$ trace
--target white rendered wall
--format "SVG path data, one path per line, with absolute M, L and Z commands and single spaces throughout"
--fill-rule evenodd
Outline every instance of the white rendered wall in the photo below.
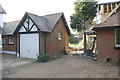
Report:
M 0 14 L 0 26 L 3 27 L 3 14 Z

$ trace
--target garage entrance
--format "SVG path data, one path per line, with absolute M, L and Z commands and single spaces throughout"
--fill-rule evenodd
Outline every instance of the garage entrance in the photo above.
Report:
M 32 58 L 36 59 L 39 54 L 39 34 L 37 33 L 31 33 L 29 34 L 20 34 L 20 57 L 27 58 Z

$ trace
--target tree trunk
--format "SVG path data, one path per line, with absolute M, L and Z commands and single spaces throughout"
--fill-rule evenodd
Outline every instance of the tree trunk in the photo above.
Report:
M 84 31 L 84 54 L 86 51 L 86 35 Z

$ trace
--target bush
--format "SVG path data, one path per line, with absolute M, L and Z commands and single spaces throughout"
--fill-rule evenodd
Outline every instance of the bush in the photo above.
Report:
M 41 63 L 49 61 L 51 58 L 51 56 L 47 54 L 40 54 L 37 58 L 37 62 L 41 62 Z

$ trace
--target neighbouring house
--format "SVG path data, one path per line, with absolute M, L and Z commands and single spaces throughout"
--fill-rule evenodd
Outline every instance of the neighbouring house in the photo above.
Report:
M 2 41 L 1 37 L 3 24 L 3 14 L 7 14 L 6 13 L 2 6 L 0 4 L 0 52 L 1 54 L 2 45 Z
M 17 45 L 16 41 L 17 43 L 17 39 L 16 35 L 13 34 L 15 30 L 16 29 L 18 24 L 19 24 L 20 20 L 18 20 L 16 21 L 9 22 L 5 23 L 4 21 L 4 26 L 2 32 L 2 46 L 3 52 L 2 50 L 3 53 L 16 54 L 17 50 Z
M 120 1 L 116 0 L 118 1 L 112 1 L 112 2 L 108 0 L 108 2 L 100 3 L 97 4 L 98 10 L 97 15 L 96 13 L 97 17 L 96 16 L 97 20 L 97 23 L 99 23 L 103 22 L 108 18 L 112 15 L 111 14 L 115 13 L 113 12 L 120 6 L 119 2 L 120 4 Z
M 53 56 L 55 56 L 59 54 L 63 54 L 65 49 L 66 48 L 68 47 L 69 39 L 69 37 L 70 31 L 63 13 L 59 13 L 43 16 L 37 16 L 37 15 L 26 12 L 24 16 L 21 20 L 10 22 L 4 24 L 3 33 L 2 40 L 3 38 L 3 52 L 6 53 L 13 53 L 17 55 L 19 57 L 30 58 L 34 58 L 36 59 L 39 54 L 45 54 L 45 53 L 49 54 Z
M 7 14 L 6 13 L 3 7 L 0 5 L 0 27 L 3 27 L 3 14 Z
M 95 30 L 97 33 L 97 44 L 98 54 L 97 58 L 103 60 L 101 59 L 105 60 L 104 59 L 106 60 L 111 59 L 116 62 L 117 60 L 117 63 L 119 59 L 120 61 L 120 54 L 119 56 L 120 52 L 120 7 L 118 7 L 109 18 L 108 18 L 103 22 L 99 24 L 95 25 L 96 26 L 92 29 Z

